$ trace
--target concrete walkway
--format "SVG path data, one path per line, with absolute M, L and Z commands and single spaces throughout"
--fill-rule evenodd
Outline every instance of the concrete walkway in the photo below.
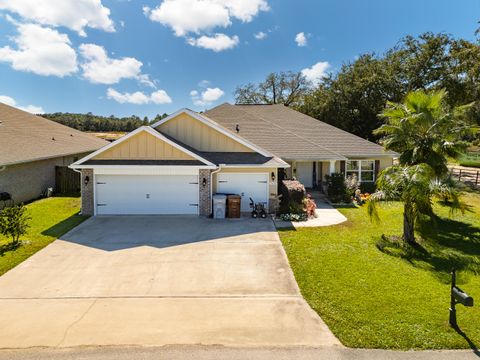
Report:
M 339 342 L 301 296 L 276 230 L 269 219 L 216 220 L 193 217 L 118 216 L 91 218 L 1 277 L 0 286 L 0 348 L 103 346 L 123 346 L 127 345 L 156 346 L 171 344 L 243 346 L 341 346 Z
M 346 221 L 348 219 L 336 209 L 329 204 L 323 201 L 317 201 L 317 208 L 315 211 L 316 217 L 304 222 L 297 222 L 283 221 L 276 219 L 274 221 L 276 228 L 285 228 L 292 227 L 296 228 L 307 227 L 318 227 L 335 225 Z

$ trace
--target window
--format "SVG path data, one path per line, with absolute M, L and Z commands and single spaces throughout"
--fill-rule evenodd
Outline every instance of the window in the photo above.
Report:
M 357 179 L 361 182 L 371 182 L 375 181 L 375 160 L 350 160 L 346 162 L 346 177 L 356 175 Z

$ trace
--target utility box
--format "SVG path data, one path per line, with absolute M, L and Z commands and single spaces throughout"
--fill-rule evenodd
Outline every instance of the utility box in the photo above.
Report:
M 218 219 L 224 219 L 226 216 L 226 206 L 227 196 L 222 194 L 216 194 L 212 196 L 213 200 L 213 218 Z
M 241 216 L 241 196 L 239 195 L 228 195 L 227 198 L 227 210 L 228 208 L 227 214 L 228 218 L 240 218 Z

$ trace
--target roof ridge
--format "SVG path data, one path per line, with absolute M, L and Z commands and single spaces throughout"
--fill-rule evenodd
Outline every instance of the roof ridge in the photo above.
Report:
M 343 158 L 347 158 L 345 156 L 324 146 L 318 144 L 303 137 L 299 135 L 294 133 L 293 131 L 286 129 L 283 127 L 273 122 L 272 122 L 257 114 L 253 114 L 248 111 L 241 108 L 237 108 L 241 111 L 249 115 L 254 116 L 258 118 L 267 123 L 271 124 L 276 127 L 282 130 L 291 134 L 296 137 L 313 145 L 339 156 Z M 237 106 L 235 105 L 230 105 L 233 106 Z

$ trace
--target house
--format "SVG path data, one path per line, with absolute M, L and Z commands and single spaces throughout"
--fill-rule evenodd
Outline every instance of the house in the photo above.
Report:
M 55 178 L 55 172 L 57 165 L 66 167 L 75 161 L 91 152 L 96 150 L 108 143 L 105 141 L 68 127 L 4 104 L 0 103 L 0 193 L 4 192 L 9 193 L 15 202 L 25 202 L 38 198 L 49 188 L 55 189 L 56 185 Z
M 396 153 L 384 151 L 383 147 L 282 105 L 233 105 L 225 103 L 206 112 L 204 114 L 230 131 L 237 131 L 243 137 L 281 158 L 290 165 L 286 172 L 286 178 L 295 177 L 308 188 L 323 188 L 325 180 L 325 175 L 335 172 L 340 172 L 349 175 L 356 175 L 360 182 L 373 184 L 379 171 L 391 165 Z
M 356 172 L 365 181 L 374 181 L 377 171 L 392 163 L 393 154 L 384 152 L 381 147 L 283 106 L 241 106 L 225 104 L 202 114 L 184 108 L 150 126 L 143 126 L 112 143 L 75 162 L 71 167 L 82 171 L 82 213 L 92 215 L 115 214 L 190 214 L 207 216 L 211 214 L 212 193 L 230 193 L 242 195 L 241 211 L 249 211 L 249 198 L 266 203 L 271 212 L 275 209 L 279 174 L 295 175 L 309 187 L 314 187 L 324 174 L 344 169 L 349 174 Z

